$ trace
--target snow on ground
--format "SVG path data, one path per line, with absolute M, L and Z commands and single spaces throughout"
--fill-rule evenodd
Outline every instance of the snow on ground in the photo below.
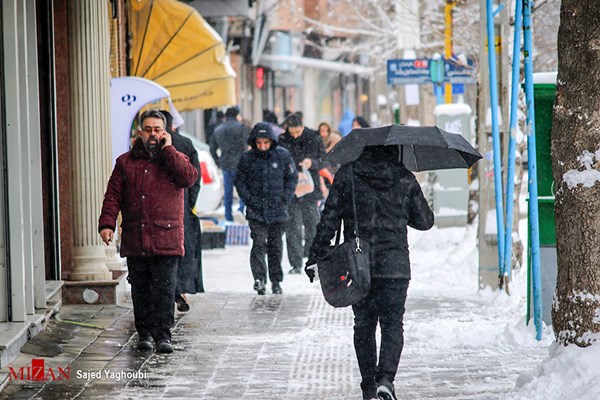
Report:
M 542 341 L 536 341 L 533 321 L 526 325 L 527 277 L 526 265 L 514 272 L 510 285 L 511 295 L 496 289 L 478 289 L 478 256 L 476 244 L 477 231 L 475 227 L 434 229 L 426 232 L 409 230 L 409 238 L 413 278 L 410 286 L 406 313 L 411 316 L 405 323 L 405 352 L 430 352 L 440 354 L 455 347 L 468 346 L 477 348 L 489 357 L 490 363 L 502 351 L 519 351 L 523 349 L 547 349 L 547 358 L 536 368 L 517 377 L 513 390 L 503 398 L 519 400 L 531 399 L 562 400 L 600 399 L 600 370 L 596 367 L 600 356 L 600 345 L 582 349 L 575 346 L 564 347 L 556 345 L 551 327 L 544 326 Z M 205 283 L 211 292 L 253 292 L 249 263 L 249 246 L 228 246 L 227 249 L 206 251 L 203 256 L 205 264 L 217 265 L 224 252 L 237 254 L 234 258 L 238 264 L 233 268 L 227 267 L 227 279 L 223 279 L 222 272 L 212 269 L 205 272 Z M 436 312 L 419 314 L 419 305 L 411 302 L 440 297 L 445 302 L 461 302 L 464 306 L 461 313 L 452 317 L 440 318 L 433 321 L 425 319 Z M 284 250 L 284 293 L 312 293 L 320 291 L 318 284 L 307 284 L 306 275 L 288 275 L 289 264 Z M 526 238 L 526 219 L 520 225 L 521 236 Z M 431 305 L 438 308 L 440 313 L 444 312 L 444 302 Z M 412 316 L 410 307 L 416 308 Z

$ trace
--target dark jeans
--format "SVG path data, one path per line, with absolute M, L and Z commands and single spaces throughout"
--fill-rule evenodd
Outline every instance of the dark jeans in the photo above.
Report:
M 361 386 L 363 393 L 372 391 L 378 381 L 385 379 L 392 383 L 396 374 L 403 346 L 403 318 L 409 280 L 405 279 L 393 279 L 373 278 L 371 289 L 368 296 L 353 306 L 354 318 L 354 345 L 362 378 Z M 377 363 L 376 328 L 379 322 L 381 330 L 381 341 L 379 358 Z
M 232 222 L 233 220 L 233 214 L 232 210 L 233 200 L 233 193 L 236 171 L 234 170 L 223 170 L 223 174 L 224 180 L 223 184 L 224 186 L 224 202 L 225 220 Z M 245 207 L 244 202 L 240 199 L 239 207 L 239 211 L 243 212 Z
M 253 242 L 250 257 L 251 268 L 254 280 L 258 279 L 266 283 L 267 264 L 265 261 L 265 255 L 268 262 L 268 268 L 269 280 L 272 282 L 281 282 L 283 279 L 282 265 L 281 267 L 283 243 L 282 238 L 285 227 L 285 223 L 278 223 L 268 224 L 254 220 L 249 220 L 249 225 Z
M 140 337 L 152 336 L 156 342 L 171 339 L 171 329 L 174 323 L 175 290 L 178 264 L 180 257 L 176 256 L 152 256 L 150 257 L 127 257 L 127 264 L 129 273 L 127 279 L 131 285 L 131 289 L 134 311 L 135 326 Z
M 320 218 L 320 213 L 318 207 L 317 202 L 313 200 L 306 200 L 304 196 L 300 198 L 294 198 L 288 209 L 289 217 L 286 228 L 286 243 L 288 255 L 288 259 L 292 268 L 301 269 L 303 265 L 302 258 L 309 256 L 309 251 L 316 234 L 316 228 Z M 302 233 L 304 226 L 304 236 Z

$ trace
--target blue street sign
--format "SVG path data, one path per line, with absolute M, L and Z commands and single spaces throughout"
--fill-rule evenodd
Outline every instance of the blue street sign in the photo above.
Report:
M 430 61 L 429 59 L 392 59 L 387 61 L 387 81 L 388 85 L 413 84 L 421 84 L 432 83 L 429 68 Z
M 451 59 L 446 59 L 444 64 L 444 81 L 454 84 L 473 84 L 477 83 L 477 77 L 474 68 L 474 64 L 472 60 L 467 60 L 467 66 L 459 65 Z
M 451 59 L 440 60 L 428 59 L 391 59 L 387 61 L 387 84 L 392 85 L 415 84 L 430 84 L 434 82 L 440 83 L 463 84 L 473 84 L 477 83 L 477 78 L 472 60 L 467 60 L 467 66 L 458 65 L 456 61 Z M 443 68 L 440 68 L 443 64 Z
M 464 84 L 452 84 L 452 94 L 458 95 L 463 94 L 465 93 L 465 89 Z

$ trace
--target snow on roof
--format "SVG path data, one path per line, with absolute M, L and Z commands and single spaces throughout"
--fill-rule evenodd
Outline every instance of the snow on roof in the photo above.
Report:
M 533 80 L 534 84 L 556 84 L 557 78 L 557 71 L 553 71 L 555 72 L 546 72 L 534 73 L 533 76 Z
M 465 114 L 471 114 L 471 108 L 469 105 L 465 104 L 453 103 L 455 104 L 440 104 L 435 107 L 434 112 L 434 116 L 444 115 L 448 115 L 453 116 Z

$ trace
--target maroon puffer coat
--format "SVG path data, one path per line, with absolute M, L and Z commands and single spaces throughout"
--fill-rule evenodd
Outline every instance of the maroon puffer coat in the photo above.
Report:
M 179 152 L 171 145 L 160 149 L 153 159 L 145 149 L 141 139 L 137 139 L 132 150 L 118 157 L 107 187 L 100 217 L 98 232 L 105 228 L 115 229 L 118 212 L 122 211 L 122 237 L 120 253 L 122 257 L 135 256 L 175 255 L 180 256 L 184 254 L 184 217 L 183 210 L 184 188 L 190 187 L 197 179 L 198 174 L 185 155 Z

